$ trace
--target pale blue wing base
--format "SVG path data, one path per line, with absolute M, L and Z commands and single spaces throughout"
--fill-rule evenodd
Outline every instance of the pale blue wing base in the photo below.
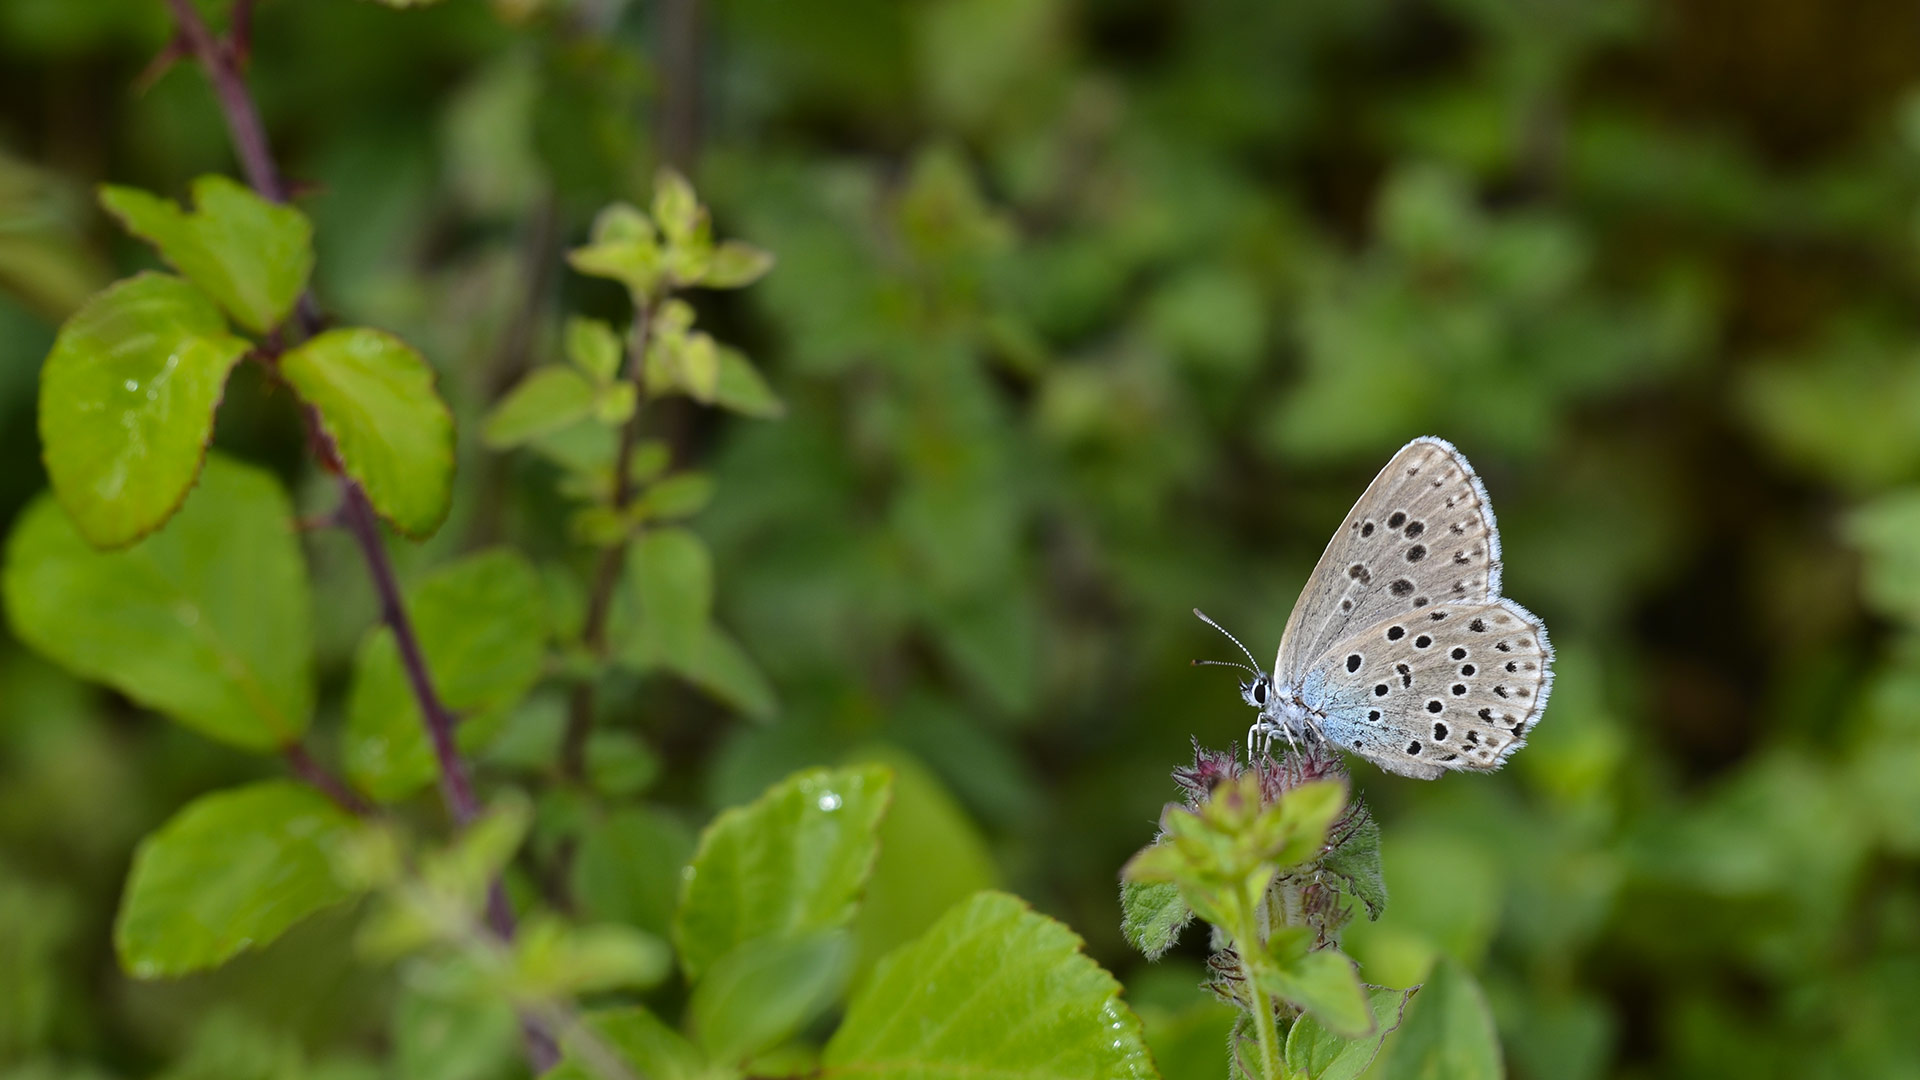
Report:
M 1446 604 L 1380 621 L 1332 648 L 1311 667 L 1291 693 L 1305 708 L 1310 722 L 1333 744 L 1400 775 L 1432 780 L 1449 770 L 1490 771 L 1497 769 L 1521 746 L 1544 710 L 1551 691 L 1553 651 L 1542 622 L 1512 600 L 1498 599 L 1480 604 Z

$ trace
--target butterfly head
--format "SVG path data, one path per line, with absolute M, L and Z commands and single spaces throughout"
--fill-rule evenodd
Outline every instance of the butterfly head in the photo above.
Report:
M 1269 703 L 1275 697 L 1270 674 L 1263 671 L 1256 671 L 1252 678 L 1243 681 L 1240 686 L 1240 691 L 1245 702 L 1258 710 L 1265 711 Z

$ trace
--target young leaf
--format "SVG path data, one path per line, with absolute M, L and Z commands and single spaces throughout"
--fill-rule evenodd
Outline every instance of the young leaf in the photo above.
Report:
M 1408 1001 L 1418 988 L 1407 990 L 1367 987 L 1368 1006 L 1373 1018 L 1373 1032 L 1364 1038 L 1351 1039 L 1335 1034 L 1310 1014 L 1300 1017 L 1288 1032 L 1285 1054 L 1289 1066 L 1306 1074 L 1309 1080 L 1356 1080 L 1375 1059 L 1386 1036 L 1399 1027 Z
M 803 771 L 774 786 L 751 804 L 725 811 L 706 829 L 685 876 L 673 936 L 689 980 L 699 980 L 716 961 L 746 941 L 762 938 L 786 940 L 845 926 L 853 916 L 877 854 L 877 829 L 890 795 L 891 777 L 884 767 L 864 766 L 831 771 L 820 769 Z
M 123 551 L 99 552 L 86 543 L 53 500 L 43 497 L 23 512 L 8 545 L 4 582 L 7 611 L 15 633 L 26 644 L 84 677 L 94 679 L 212 738 L 249 749 L 266 750 L 294 741 L 306 730 L 312 708 L 311 607 L 304 561 L 293 533 L 291 505 L 272 475 L 211 455 L 198 486 L 169 528 Z
M 721 350 L 710 334 L 698 331 L 682 334 L 670 334 L 656 337 L 646 353 L 645 382 L 649 395 L 660 396 L 681 392 L 704 404 L 713 404 L 716 398 L 721 370 Z
M 506 867 L 522 845 L 531 826 L 533 811 L 530 801 L 518 793 L 510 792 L 496 800 L 444 850 L 432 854 L 422 861 L 422 879 L 447 895 L 463 898 L 469 907 L 478 910 L 491 883 Z
M 555 917 L 537 917 L 524 924 L 515 942 L 515 965 L 511 994 L 524 1000 L 554 1000 L 614 989 L 642 989 L 656 984 L 671 971 L 671 955 L 664 941 L 636 929 L 615 925 L 575 927 Z
M 514 551 L 499 549 L 476 554 L 439 569 L 408 590 L 409 607 L 430 674 L 448 707 L 467 715 L 460 729 L 462 745 L 471 748 L 483 743 L 502 714 L 530 690 L 542 672 L 547 634 L 543 588 L 537 571 Z M 438 768 L 390 630 L 382 626 L 369 633 L 360 648 L 347 705 L 346 767 L 358 786 L 383 802 L 402 798 L 433 781 Z
M 1353 1040 L 1372 1034 L 1374 1023 L 1367 997 L 1352 961 L 1334 948 L 1309 952 L 1293 961 L 1259 971 L 1257 976 L 1268 991 L 1307 1011 L 1336 1034 Z
M 758 721 L 771 720 L 778 710 L 778 703 L 772 687 L 752 660 L 732 637 L 719 627 L 709 622 L 689 648 L 677 649 L 665 656 L 646 656 L 638 666 L 647 667 L 657 663 L 700 688 L 717 700 Z
M 257 333 L 265 333 L 285 319 L 305 286 L 313 264 L 311 224 L 298 209 L 266 200 L 235 181 L 217 174 L 199 177 L 193 184 L 194 212 L 184 212 L 176 203 L 130 187 L 102 186 L 99 200 L 134 234 L 154 244 L 165 260 L 201 289 L 216 299 L 240 324 Z
M 710 1064 L 700 1050 L 642 1006 L 598 1012 L 586 1018 L 580 1029 L 566 1038 L 562 1063 L 542 1080 L 618 1080 L 623 1070 L 650 1080 L 729 1080 L 739 1075 L 737 1071 Z
M 136 852 L 115 926 L 115 945 L 123 968 L 140 979 L 170 976 L 216 966 L 243 949 L 269 943 L 300 919 L 351 895 L 333 875 L 333 852 L 354 830 L 354 819 L 311 789 L 285 781 L 270 781 L 202 796 L 141 842 Z
M 706 222 L 706 212 L 700 205 L 692 187 L 682 175 L 670 168 L 663 168 L 656 174 L 651 216 L 670 245 L 683 246 L 700 240 L 699 232 Z
M 498 1080 L 505 1075 L 501 1063 L 513 1061 L 518 1053 L 519 1031 L 509 1002 L 499 998 L 483 999 L 436 995 L 403 981 L 390 1016 L 394 1074 L 412 1080 Z
M 1378 1075 L 1432 1077 L 1438 1080 L 1497 1080 L 1504 1076 L 1504 1066 L 1493 1018 L 1476 980 L 1455 960 L 1443 958 L 1410 1004 L 1398 1033 L 1388 1042 Z
M 773 690 L 755 664 L 733 638 L 711 622 L 712 588 L 711 556 L 697 536 L 683 529 L 656 529 L 645 534 L 631 547 L 622 588 L 632 603 L 616 613 L 614 637 L 620 644 L 615 657 L 621 664 L 641 672 L 663 668 L 689 681 L 753 719 L 767 720 L 778 710 Z
M 594 385 L 578 371 L 566 367 L 549 366 L 534 370 L 511 390 L 490 412 L 484 424 L 482 435 L 485 445 L 496 450 L 511 448 L 566 428 L 587 416 L 594 408 L 596 393 Z
M 699 283 L 710 288 L 721 289 L 741 288 L 753 283 L 772 269 L 775 260 L 772 254 L 742 242 L 729 240 L 720 243 L 713 251 L 704 274 Z
M 565 348 L 569 360 L 596 383 L 605 383 L 615 378 L 619 371 L 624 352 L 620 338 L 609 324 L 601 320 L 577 317 L 567 320 Z
M 718 351 L 719 368 L 713 396 L 715 404 L 740 414 L 757 418 L 774 418 L 784 415 L 786 407 L 744 353 L 728 346 L 719 346 Z
M 1130 879 L 1122 882 L 1123 933 L 1129 943 L 1151 960 L 1156 960 L 1177 942 L 1180 932 L 1193 917 L 1193 913 L 1182 898 L 1178 884 L 1168 881 L 1138 881 Z
M 651 521 L 682 519 L 696 514 L 710 502 L 713 492 L 713 481 L 707 473 L 688 471 L 663 478 L 649 487 L 636 503 L 636 512 Z
M 826 1010 L 843 990 L 853 953 L 850 937 L 842 930 L 792 939 L 748 941 L 717 961 L 694 988 L 688 1008 L 688 1025 L 696 1040 L 716 1062 L 737 1063 L 786 1040 Z
M 63 326 L 41 372 L 39 427 L 52 490 L 83 535 L 97 547 L 118 547 L 132 542 L 165 522 L 176 511 L 199 471 L 228 374 L 249 345 L 229 332 L 219 310 L 195 287 L 170 276 L 147 273 L 117 283 L 89 299 Z
M 713 590 L 712 557 L 699 537 L 684 528 L 664 528 L 649 531 L 631 544 L 628 554 L 628 586 L 637 605 L 640 624 L 638 631 L 648 655 L 674 662 L 688 658 L 701 641 L 711 613 Z
M 822 1053 L 822 1075 L 951 1080 L 989 1075 L 1009 1080 L 1144 1080 L 1157 1076 L 1144 1044 L 1140 1022 L 1119 999 L 1120 984 L 1081 951 L 1081 940 L 1062 924 L 1032 911 L 1022 900 L 1004 893 L 983 892 L 952 910 L 922 936 L 887 956 L 849 1005 L 845 1019 Z
M 638 386 L 629 382 L 613 382 L 598 388 L 594 395 L 593 412 L 596 421 L 605 426 L 619 426 L 633 416 L 638 406 Z
M 450 505 L 454 452 L 452 415 L 434 388 L 434 372 L 417 350 L 393 335 L 367 328 L 329 330 L 281 356 L 279 371 L 303 399 L 318 410 L 322 427 L 338 449 L 345 472 L 362 485 L 375 509 L 403 533 L 418 539 L 437 530 Z
M 629 808 L 612 811 L 601 821 L 589 824 L 583 829 L 572 869 L 572 892 L 585 915 L 596 920 L 627 923 L 663 937 L 669 932 L 683 868 L 694 853 L 695 840 L 692 830 L 675 818 L 648 808 Z
M 568 262 L 580 273 L 614 280 L 626 285 L 637 303 L 646 300 L 659 285 L 663 272 L 661 251 L 652 225 L 642 212 L 628 204 L 616 203 L 605 208 L 595 217 L 588 246 L 571 250 Z

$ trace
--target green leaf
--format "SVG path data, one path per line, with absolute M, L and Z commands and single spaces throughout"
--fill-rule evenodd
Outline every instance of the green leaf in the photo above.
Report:
M 418 539 L 435 532 L 450 506 L 454 454 L 452 414 L 436 392 L 434 371 L 417 351 L 394 335 L 367 328 L 329 330 L 281 356 L 279 371 L 302 398 L 318 410 L 322 428 L 336 446 L 346 473 L 363 486 L 375 509 L 404 534 Z
M 631 543 L 628 553 L 628 583 L 637 604 L 640 628 L 649 655 L 675 662 L 689 658 L 702 639 L 711 614 L 713 591 L 712 557 L 704 543 L 693 533 L 683 528 L 663 528 L 649 531 Z
M 715 403 L 722 366 L 720 348 L 710 335 L 698 331 L 657 337 L 649 347 L 646 354 L 645 381 L 648 393 L 654 396 L 665 396 L 679 391 L 706 405 Z
M 587 778 L 593 789 L 603 795 L 614 798 L 636 795 L 650 787 L 659 776 L 661 765 L 658 756 L 637 736 L 630 732 L 615 730 L 598 730 L 591 735 L 586 745 L 586 768 Z
M 612 427 L 623 424 L 634 415 L 638 406 L 638 386 L 628 382 L 615 382 L 599 388 L 595 394 L 593 407 L 594 419 L 601 424 Z
M 83 677 L 97 680 L 211 738 L 260 751 L 294 742 L 306 730 L 312 709 L 311 605 L 304 561 L 293 533 L 292 508 L 273 476 L 211 454 L 199 484 L 170 527 L 121 552 L 99 552 L 86 543 L 51 498 L 43 497 L 23 512 L 8 545 L 4 585 L 10 623 L 20 640 Z
M 1909 623 L 1920 622 L 1920 548 L 1911 541 L 1920 527 L 1920 489 L 1906 488 L 1883 495 L 1850 514 L 1844 522 L 1845 537 L 1865 555 L 1861 590 L 1867 602 L 1879 612 Z
M 1347 784 L 1338 780 L 1328 779 L 1301 783 L 1285 792 L 1278 802 L 1281 826 L 1289 834 L 1272 859 L 1281 867 L 1297 865 L 1318 855 L 1324 847 L 1329 829 L 1345 808 L 1348 795 Z
M 952 910 L 921 937 L 890 954 L 850 1003 L 845 1019 L 823 1052 L 823 1075 L 946 1080 L 992 1076 L 1006 1080 L 1144 1080 L 1157 1076 L 1144 1044 L 1140 1022 L 1119 999 L 1120 984 L 1081 951 L 1081 940 L 1062 924 L 1031 911 L 1023 901 L 1001 892 L 983 892 Z
M 778 713 L 778 704 L 773 688 L 752 660 L 732 637 L 719 627 L 709 622 L 691 647 L 678 650 L 658 661 L 667 669 L 698 687 L 717 700 L 758 721 L 768 721 Z
M 879 832 L 880 853 L 854 926 L 858 947 L 854 978 L 861 979 L 884 954 L 921 934 L 957 903 L 996 885 L 999 876 L 988 843 L 960 805 L 926 766 L 899 749 L 878 745 L 847 760 L 883 764 L 894 772 L 893 796 Z
M 270 781 L 201 796 L 143 841 L 137 849 L 115 926 L 115 946 L 123 968 L 140 979 L 170 976 L 215 966 L 242 950 L 271 942 L 299 920 L 351 895 L 333 874 L 333 852 L 355 829 L 353 818 L 310 789 L 287 781 Z
M 670 245 L 684 245 L 697 241 L 706 216 L 689 182 L 675 170 L 663 167 L 656 175 L 651 217 Z
M 686 518 L 698 513 L 711 501 L 714 485 L 711 477 L 707 473 L 690 471 L 667 476 L 649 487 L 635 504 L 635 512 L 646 520 L 670 520 Z
M 1157 959 L 1177 943 L 1180 932 L 1193 917 L 1193 913 L 1182 898 L 1178 884 L 1170 881 L 1139 881 L 1130 879 L 1123 881 L 1121 894 L 1123 917 L 1122 929 L 1127 941 L 1151 960 Z
M 695 986 L 688 1007 L 688 1025 L 696 1040 L 715 1061 L 735 1063 L 782 1043 L 820 1015 L 839 997 L 849 973 L 853 950 L 849 936 L 843 930 L 786 940 L 750 940 L 715 962 Z
M 119 282 L 89 299 L 63 326 L 41 372 L 39 427 L 52 490 L 83 535 L 96 546 L 115 547 L 130 543 L 161 525 L 175 512 L 198 474 L 229 372 L 249 347 L 246 341 L 229 333 L 221 314 L 202 292 L 175 277 L 148 273 Z
M 1444 957 L 1412 1000 L 1400 1029 L 1387 1044 L 1377 1074 L 1388 1077 L 1419 1077 L 1434 1080 L 1497 1080 L 1504 1076 L 1504 1064 L 1493 1018 L 1477 982 L 1457 961 Z
M 511 861 L 523 843 L 531 826 L 533 810 L 530 802 L 522 795 L 510 791 L 489 805 L 481 816 L 466 827 L 449 847 L 423 860 L 422 876 L 431 886 L 462 897 L 477 909 L 493 882 Z
M 1294 1005 L 1306 1010 L 1328 1028 L 1343 1037 L 1357 1039 L 1373 1033 L 1374 1023 L 1367 997 L 1352 961 L 1336 949 L 1328 948 L 1307 953 L 1289 963 L 1259 971 L 1256 975 L 1266 989 Z
M 536 917 L 523 924 L 515 940 L 515 967 L 511 992 L 521 1000 L 550 1001 L 616 989 L 642 989 L 656 984 L 671 971 L 671 955 L 665 941 L 637 929 L 610 924 L 577 928 L 555 917 Z
M 620 338 L 606 321 L 573 316 L 567 322 L 565 332 L 565 351 L 570 361 L 597 383 L 605 383 L 615 378 L 619 371 L 624 352 Z
M 538 681 L 543 669 L 547 631 L 544 591 L 537 571 L 520 555 L 504 548 L 473 555 L 436 570 L 407 591 L 408 607 L 433 682 L 447 706 L 464 716 L 459 733 L 463 749 L 477 749 L 495 732 L 504 715 Z M 401 799 L 433 781 L 438 771 L 421 712 L 408 681 L 390 629 L 382 625 L 366 635 L 356 658 L 354 681 L 347 701 L 346 766 L 356 785 L 383 802 Z
M 578 371 L 566 367 L 550 366 L 537 369 L 523 379 L 489 413 L 482 430 L 483 442 L 492 449 L 508 449 L 562 430 L 586 417 L 594 408 L 597 395 L 594 385 Z
M 731 411 L 755 418 L 775 418 L 785 414 L 786 407 L 744 353 L 727 346 L 719 346 L 718 351 L 719 368 L 714 393 L 714 403 Z
M 683 869 L 693 854 L 696 840 L 690 828 L 663 812 L 645 808 L 629 808 L 612 811 L 603 820 L 584 827 L 572 869 L 572 890 L 585 916 L 601 921 L 626 923 L 659 935 L 669 934 Z
M 698 980 L 719 958 L 755 938 L 790 939 L 846 926 L 853 916 L 877 855 L 877 831 L 891 792 L 891 774 L 883 767 L 867 766 L 837 770 L 811 769 L 789 777 L 750 804 L 723 812 L 704 832 L 693 860 L 686 871 L 673 935 L 689 980 Z
M 446 847 L 408 863 L 391 826 L 366 830 L 335 861 L 336 875 L 358 886 L 383 889 L 358 928 L 354 942 L 363 956 L 378 962 L 390 961 L 436 945 L 469 945 L 467 927 L 484 917 L 490 887 L 519 849 L 529 829 L 533 813 L 530 801 L 511 791 L 493 803 Z M 466 984 L 458 992 L 512 993 L 512 986 L 501 984 L 507 973 L 491 962 L 479 969 L 457 956 L 451 962 L 460 975 L 452 981 Z M 417 867 L 402 889 L 387 887 L 401 883 L 410 866 Z
M 1363 1038 L 1345 1038 L 1331 1031 L 1311 1014 L 1299 1017 L 1288 1032 L 1285 1054 L 1289 1067 L 1305 1073 L 1309 1080 L 1355 1080 L 1371 1065 L 1387 1035 L 1399 1027 L 1408 1001 L 1415 991 L 1369 986 L 1366 991 L 1373 1022 L 1373 1033 Z
M 176 203 L 133 188 L 102 186 L 99 200 L 129 231 L 155 245 L 164 259 L 223 306 L 239 323 L 257 333 L 266 333 L 286 318 L 304 288 L 313 265 L 312 226 L 298 209 L 266 200 L 232 179 L 215 174 L 200 177 L 193 183 L 194 212 L 184 212 Z
M 710 288 L 725 289 L 739 288 L 752 284 L 772 269 L 775 260 L 772 254 L 743 242 L 729 240 L 715 246 L 700 283 Z
M 641 1006 L 598 1012 L 587 1017 L 580 1028 L 566 1037 L 562 1063 L 542 1080 L 618 1080 L 622 1068 L 650 1080 L 729 1080 L 738 1072 L 710 1064 L 698 1048 Z
M 1275 802 L 1265 804 L 1258 776 L 1249 771 L 1233 782 L 1219 784 L 1197 811 L 1170 804 L 1162 815 L 1163 838 L 1136 854 L 1121 870 L 1125 881 L 1176 883 L 1187 906 L 1211 923 L 1231 925 L 1247 894 L 1262 892 L 1277 871 L 1309 862 L 1321 855 L 1329 823 L 1341 813 L 1346 795 L 1345 783 L 1330 779 L 1304 782 L 1285 791 Z
M 621 589 L 628 602 L 615 609 L 613 638 L 619 664 L 641 672 L 665 668 L 754 719 L 768 719 L 778 710 L 772 687 L 734 639 L 710 621 L 713 588 L 711 557 L 697 536 L 681 528 L 651 530 L 632 543 Z
M 502 1080 L 512 1072 L 502 1066 L 518 1056 L 520 1034 L 509 1002 L 501 999 L 475 999 L 433 996 L 403 981 L 391 1015 L 394 1073 L 410 1080 Z
M 657 288 L 663 275 L 662 256 L 653 226 L 642 212 L 628 204 L 614 203 L 605 208 L 596 216 L 588 245 L 569 251 L 568 261 L 579 273 L 615 280 L 627 286 L 636 303 L 643 303 Z
M 1363 804 L 1356 804 L 1352 817 L 1342 824 L 1329 839 L 1332 847 L 1322 860 L 1322 869 L 1337 880 L 1343 889 L 1363 906 L 1369 919 L 1377 920 L 1385 910 L 1387 895 L 1380 852 L 1381 829 Z

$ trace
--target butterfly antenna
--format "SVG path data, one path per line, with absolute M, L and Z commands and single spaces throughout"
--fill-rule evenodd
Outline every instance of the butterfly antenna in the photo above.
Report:
M 1253 666 L 1252 670 L 1258 673 L 1258 662 L 1240 641 L 1203 612 L 1196 608 L 1192 612 L 1200 619 L 1229 638 L 1242 652 Z
M 1244 670 L 1256 675 L 1261 674 L 1257 670 L 1248 665 L 1237 662 L 1212 660 L 1194 660 L 1190 662 L 1192 666 L 1229 666 Z

